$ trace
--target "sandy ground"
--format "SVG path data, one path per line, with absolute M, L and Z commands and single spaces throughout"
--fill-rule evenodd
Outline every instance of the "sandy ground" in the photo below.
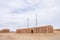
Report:
M 17 33 L 0 33 L 0 40 L 60 40 L 60 31 L 56 31 L 53 33 L 46 34 L 42 33 L 35 33 L 31 34 L 25 33 L 26 34 L 20 33 L 21 34 Z

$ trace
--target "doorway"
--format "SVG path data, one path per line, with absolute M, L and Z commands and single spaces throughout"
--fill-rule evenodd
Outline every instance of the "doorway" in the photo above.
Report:
M 31 33 L 33 33 L 33 30 L 31 30 Z

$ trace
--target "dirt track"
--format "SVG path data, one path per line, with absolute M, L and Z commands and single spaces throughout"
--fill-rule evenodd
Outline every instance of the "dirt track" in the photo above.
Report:
M 0 40 L 60 40 L 60 30 L 59 32 L 49 33 L 50 34 L 38 33 L 33 34 L 35 33 L 31 34 L 26 33 L 24 34 L 20 33 L 22 34 L 16 33 L 0 33 Z

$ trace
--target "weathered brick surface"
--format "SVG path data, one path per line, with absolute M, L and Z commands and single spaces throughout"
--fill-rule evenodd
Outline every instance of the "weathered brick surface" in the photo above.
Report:
M 1 34 L 1 29 L 0 32 Z
M 48 33 L 53 33 L 53 28 L 50 24 L 50 26 L 48 26 Z
M 48 26 L 44 26 L 32 28 L 21 29 L 17 29 L 16 32 L 19 33 L 53 33 L 53 26 L 49 25 Z
M 0 33 L 9 33 L 10 32 L 9 29 L 4 29 L 0 31 Z

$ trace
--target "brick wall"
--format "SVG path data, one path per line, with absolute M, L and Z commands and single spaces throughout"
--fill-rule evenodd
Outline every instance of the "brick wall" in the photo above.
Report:
M 9 33 L 9 29 L 3 29 L 2 28 L 1 33 Z
M 17 29 L 16 32 L 19 33 L 53 33 L 53 26 L 49 25 L 48 26 L 44 26 L 32 28 L 21 29 Z

